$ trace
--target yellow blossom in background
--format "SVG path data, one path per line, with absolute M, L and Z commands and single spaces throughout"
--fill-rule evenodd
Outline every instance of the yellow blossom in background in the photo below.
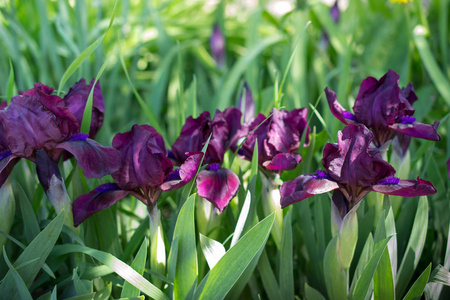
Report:
M 395 3 L 405 3 L 412 2 L 412 0 L 390 0 L 390 2 Z

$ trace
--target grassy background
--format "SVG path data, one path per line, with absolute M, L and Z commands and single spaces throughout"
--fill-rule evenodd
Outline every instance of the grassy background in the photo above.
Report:
M 321 149 L 326 142 L 336 142 L 336 132 L 344 126 L 331 115 L 323 91 L 326 86 L 336 91 L 340 102 L 348 109 L 352 107 L 362 80 L 368 76 L 380 77 L 390 68 L 400 74 L 400 87 L 412 81 L 419 99 L 414 105 L 418 121 L 430 124 L 436 120 L 441 122 L 439 130 L 442 140 L 437 143 L 416 139 L 411 142 L 411 166 L 408 178 L 420 177 L 432 181 L 439 193 L 429 197 L 430 212 L 426 242 L 418 270 L 422 271 L 429 262 L 443 264 L 449 225 L 448 178 L 445 163 L 450 156 L 449 124 L 448 117 L 450 100 L 449 27 L 449 1 L 439 0 L 401 4 L 375 0 L 351 0 L 336 23 L 331 19 L 328 6 L 319 1 L 292 1 L 288 11 L 279 16 L 274 9 L 287 2 L 260 1 L 248 6 L 241 1 L 135 1 L 123 0 L 117 2 L 114 23 L 97 49 L 72 75 L 61 90 L 65 91 L 82 76 L 88 80 L 94 77 L 108 58 L 108 64 L 100 79 L 106 105 L 105 122 L 97 138 L 100 143 L 109 145 L 115 133 L 128 131 L 133 124 L 148 124 L 159 127 L 169 146 L 175 140 L 187 116 L 236 105 L 244 80 L 249 83 L 259 112 L 267 114 L 282 93 L 281 105 L 287 108 L 309 107 L 310 127 L 317 127 L 317 150 L 310 161 L 295 172 L 311 172 L 320 167 Z M 64 72 L 79 54 L 107 31 L 115 1 L 56 0 L 52 1 L 27 1 L 0 1 L 0 95 L 6 100 L 8 79 L 11 73 L 10 62 L 14 70 L 15 83 L 18 90 L 28 90 L 36 81 L 57 88 Z M 141 221 L 143 217 L 134 210 L 137 204 L 131 200 L 117 208 L 130 218 L 117 234 L 105 237 L 108 241 L 95 243 L 98 248 L 129 260 L 141 241 L 129 249 L 125 246 L 137 225 L 131 221 Z M 24 161 L 14 172 L 40 223 L 49 215 L 42 192 L 27 176 L 27 166 Z M 226 66 L 220 69 L 210 55 L 209 40 L 215 21 L 223 28 L 226 39 Z M 98 182 L 82 180 L 69 186 L 71 196 L 78 195 Z M 14 234 L 23 238 L 23 208 L 16 213 Z M 149 119 L 132 90 L 133 85 L 155 119 Z M 397 222 L 405 204 L 400 203 L 395 210 Z M 115 212 L 102 212 L 102 218 L 113 218 Z M 407 232 L 413 222 L 401 219 Z M 177 207 L 177 200 L 165 198 L 172 207 Z M 286 80 L 282 90 L 278 90 L 285 74 Z M 217 238 L 223 242 L 228 233 Z M 119 236 L 120 245 L 112 241 Z M 130 77 L 130 81 L 126 78 L 124 66 Z M 324 38 L 325 31 L 329 37 L 328 42 Z

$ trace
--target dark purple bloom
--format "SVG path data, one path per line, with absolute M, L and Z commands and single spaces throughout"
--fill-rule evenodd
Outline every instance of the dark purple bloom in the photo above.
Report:
M 221 211 L 228 205 L 232 198 L 236 195 L 240 185 L 239 180 L 236 174 L 229 170 L 221 167 L 225 153 L 234 142 L 239 135 L 240 130 L 240 122 L 241 112 L 236 108 L 228 108 L 223 112 L 216 110 L 215 118 L 211 120 L 209 112 L 204 112 L 197 118 L 188 117 L 181 131 L 180 135 L 172 146 L 172 154 L 177 164 L 184 163 L 188 155 L 202 150 L 210 137 L 209 142 L 204 158 L 203 164 L 208 166 L 198 174 L 196 181 L 199 195 L 210 201 L 213 205 Z
M 0 184 L 7 178 L 16 162 L 21 158 L 27 158 L 37 164 L 38 177 L 45 188 L 53 175 L 60 177 L 57 167 L 57 162 L 63 152 L 67 151 L 75 156 L 86 177 L 90 178 L 95 177 L 99 178 L 105 175 L 110 174 L 118 169 L 120 162 L 120 155 L 114 148 L 102 146 L 79 132 L 79 125 L 77 119 L 59 96 L 52 95 L 53 89 L 38 82 L 33 89 L 28 90 L 17 96 L 13 97 L 9 106 L 0 112 L 0 117 L 2 124 L 0 131 L 0 149 L 1 154 L 0 169 Z
M 119 169 L 111 175 L 116 183 L 110 183 L 99 186 L 94 191 L 80 196 L 73 203 L 74 225 L 77 226 L 94 213 L 109 207 L 129 194 L 134 196 L 148 206 L 149 210 L 153 208 L 162 191 L 167 191 L 177 189 L 187 184 L 196 174 L 203 152 L 191 153 L 179 169 L 174 170 L 162 137 L 153 127 L 146 125 L 134 125 L 129 132 L 115 134 L 113 141 L 113 147 L 119 151 L 122 162 Z
M 397 133 L 406 134 L 404 135 L 431 140 L 439 141 L 440 137 L 437 132 L 438 122 L 436 122 L 432 125 L 423 124 L 415 121 L 412 103 L 417 100 L 413 87 L 411 83 L 404 89 L 400 89 L 398 85 L 399 75 L 390 69 L 380 80 L 370 77 L 366 78 L 362 83 L 353 108 L 354 115 L 345 110 L 337 100 L 336 94 L 331 90 L 326 87 L 325 92 L 332 114 L 345 124 L 363 124 L 372 130 L 374 134 L 374 138 L 373 143 L 379 148 L 394 138 Z
M 63 100 L 66 105 L 76 118 L 80 127 L 88 98 L 95 80 L 94 78 L 89 85 L 86 85 L 85 79 L 81 79 L 71 87 L 69 91 L 65 96 Z M 93 94 L 93 100 L 91 122 L 89 133 L 89 138 L 94 139 L 97 133 L 100 129 L 103 123 L 104 117 L 105 106 L 103 97 L 101 89 L 98 82 L 95 86 Z
M 394 177 L 395 171 L 393 167 L 383 160 L 378 149 L 369 146 L 374 136 L 372 132 L 363 125 L 349 125 L 338 133 L 338 144 L 329 143 L 325 145 L 322 162 L 326 171 L 319 170 L 315 174 L 301 175 L 295 179 L 284 183 L 281 188 L 281 204 L 283 208 L 291 204 L 302 200 L 310 196 L 335 190 L 333 200 L 343 216 L 363 198 L 369 191 L 376 191 L 384 194 L 408 197 L 435 194 L 436 190 L 430 182 L 421 179 L 413 180 L 404 180 Z
M 274 108 L 271 115 L 266 119 L 265 115 L 260 114 L 252 121 L 248 127 L 248 135 L 245 141 L 240 148 L 238 153 L 246 159 L 251 161 L 256 141 L 258 142 L 258 156 L 259 164 L 270 171 L 280 173 L 284 170 L 291 170 L 295 168 L 302 159 L 300 154 L 296 153 L 300 146 L 301 137 L 305 132 L 305 144 L 309 144 L 309 128 L 306 121 L 307 113 L 307 108 L 296 109 L 291 111 L 279 110 Z
M 210 38 L 210 47 L 212 55 L 218 66 L 221 68 L 225 66 L 226 55 L 225 48 L 225 37 L 219 25 L 220 24 L 215 23 L 214 25 L 212 34 Z

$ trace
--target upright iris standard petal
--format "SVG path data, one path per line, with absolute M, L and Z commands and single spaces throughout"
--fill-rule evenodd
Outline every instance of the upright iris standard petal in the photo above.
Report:
M 198 190 L 198 195 L 208 200 L 221 212 L 227 207 L 229 203 L 236 195 L 240 186 L 240 182 L 238 176 L 228 169 L 219 167 L 219 164 L 212 164 L 198 174 L 196 181 Z
M 74 221 L 74 226 L 77 226 L 92 215 L 97 212 L 108 208 L 118 201 L 126 197 L 129 192 L 120 188 L 117 184 L 113 183 L 108 183 L 99 186 L 92 191 L 88 193 L 84 194 L 79 197 L 73 202 L 72 206 Z
M 212 55 L 218 66 L 221 68 L 225 66 L 226 55 L 225 48 L 225 37 L 219 25 L 220 24 L 215 23 L 213 27 L 213 31 L 211 36 L 210 39 L 210 47 Z
M 362 81 L 353 109 L 354 115 L 347 111 L 337 102 L 335 93 L 326 87 L 325 91 L 332 114 L 345 124 L 363 124 L 372 130 L 374 134 L 373 142 L 376 147 L 380 148 L 394 138 L 397 133 L 436 141 L 440 140 L 437 130 L 438 122 L 433 125 L 427 125 L 416 122 L 413 116 L 414 112 L 412 105 L 417 99 L 414 89 L 411 83 L 407 85 L 404 89 L 400 89 L 398 83 L 399 75 L 390 69 L 379 81 L 371 76 Z
M 242 94 L 239 100 L 238 107 L 242 112 L 244 117 L 243 120 L 243 125 L 247 125 L 251 123 L 255 117 L 255 106 L 252 94 L 250 88 L 247 83 L 245 81 Z M 245 100 L 244 97 L 244 93 L 245 95 Z
M 134 125 L 129 132 L 118 134 L 113 138 L 113 147 L 119 151 L 122 159 L 122 163 L 120 169 L 112 174 L 114 180 L 122 189 L 131 190 L 141 188 L 146 195 L 152 189 L 158 188 L 162 184 L 173 169 L 172 163 L 167 156 L 167 151 L 165 147 L 163 138 L 153 127 L 146 125 Z
M 81 125 L 83 116 L 86 105 L 90 92 L 95 81 L 95 79 L 92 79 L 91 83 L 87 86 L 85 79 L 81 79 L 73 85 L 63 99 L 66 106 L 73 113 L 80 127 Z M 90 138 L 94 139 L 97 133 L 100 129 L 103 123 L 104 117 L 105 106 L 100 84 L 97 82 L 94 89 L 93 96 L 91 123 L 89 133 Z
M 87 138 L 87 134 L 78 134 L 59 144 L 54 148 L 59 149 L 63 149 L 74 155 L 77 160 L 79 166 L 83 171 L 85 178 L 99 178 L 112 173 L 119 169 L 121 162 L 120 154 L 117 150 L 111 147 L 106 147 L 91 139 Z
M 363 125 L 348 125 L 338 133 L 338 144 L 327 144 L 324 149 L 322 162 L 326 171 L 319 171 L 315 174 L 302 175 L 293 180 L 285 182 L 281 188 L 281 202 L 282 208 L 311 196 L 334 190 L 333 200 L 342 217 L 360 201 L 370 190 L 390 195 L 396 195 L 408 197 L 435 194 L 436 190 L 430 182 L 421 179 L 413 180 L 404 180 L 394 177 L 395 172 L 394 168 L 382 159 L 379 150 L 370 146 L 374 135 Z
M 293 170 L 301 160 L 301 156 L 296 152 L 299 148 L 302 135 L 306 133 L 305 144 L 309 144 L 309 128 L 306 121 L 307 113 L 307 108 L 302 108 L 289 111 L 273 109 L 272 114 L 266 119 L 263 114 L 258 114 L 251 124 L 249 125 L 247 130 L 249 133 L 238 154 L 251 161 L 256 141 L 258 142 L 258 161 L 260 165 L 271 171 L 279 173 L 284 170 Z

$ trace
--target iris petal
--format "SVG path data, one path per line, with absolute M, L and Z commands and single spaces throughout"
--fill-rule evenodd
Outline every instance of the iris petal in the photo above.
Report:
M 212 169 L 210 170 L 206 169 L 199 172 L 196 182 L 197 181 L 198 195 L 208 200 L 221 212 L 227 207 L 231 199 L 235 197 L 238 191 L 240 184 L 238 176 L 228 169 L 224 168 L 220 168 L 217 170 Z

